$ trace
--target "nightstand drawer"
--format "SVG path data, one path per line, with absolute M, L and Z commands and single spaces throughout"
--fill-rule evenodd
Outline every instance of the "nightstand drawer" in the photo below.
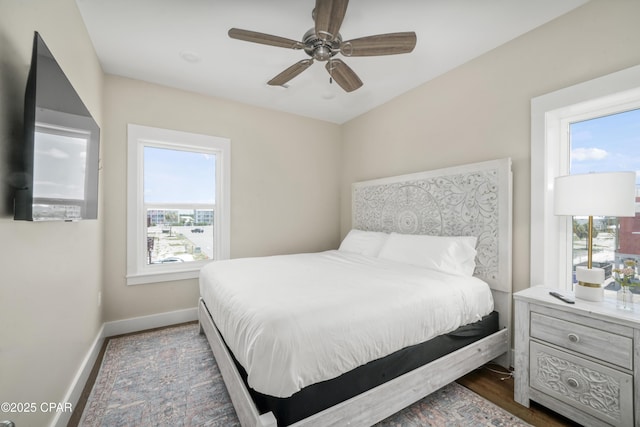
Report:
M 633 379 L 631 375 L 612 369 L 536 342 L 530 342 L 530 385 L 539 391 L 603 421 L 618 426 L 633 426 Z
M 531 317 L 530 333 L 531 337 L 543 341 L 608 362 L 621 367 L 631 370 L 633 366 L 633 342 L 631 338 L 619 335 L 606 331 L 589 327 L 576 323 L 532 312 Z

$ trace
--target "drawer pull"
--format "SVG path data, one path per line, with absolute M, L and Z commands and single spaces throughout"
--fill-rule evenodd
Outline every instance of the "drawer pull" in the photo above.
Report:
M 579 386 L 579 382 L 576 379 L 572 378 L 568 378 L 567 380 L 567 384 L 572 388 L 576 388 Z
M 580 340 L 579 336 L 573 333 L 569 333 L 571 334 L 568 334 L 568 339 L 573 343 L 578 343 Z

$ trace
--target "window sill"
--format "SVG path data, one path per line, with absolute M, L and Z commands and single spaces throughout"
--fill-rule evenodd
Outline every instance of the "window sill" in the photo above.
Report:
M 194 268 L 196 269 L 187 270 L 164 272 L 150 273 L 132 274 L 126 276 L 127 285 L 135 285 L 174 281 L 196 279 L 199 277 L 200 268 Z

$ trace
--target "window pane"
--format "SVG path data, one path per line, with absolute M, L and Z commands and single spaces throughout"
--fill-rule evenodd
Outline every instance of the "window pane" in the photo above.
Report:
M 213 229 L 214 211 L 210 209 L 180 210 L 169 209 L 147 209 L 147 264 L 155 264 L 178 263 L 211 259 L 215 259 L 213 239 L 214 234 Z
M 215 172 L 216 156 L 212 154 L 161 148 L 146 146 L 144 150 L 144 203 L 172 203 L 215 204 Z
M 214 259 L 215 168 L 216 156 L 212 154 L 146 146 L 144 150 L 144 198 L 146 217 L 146 245 L 147 251 L 146 264 L 178 264 L 186 262 Z M 202 204 L 209 207 L 201 208 Z
M 640 171 L 640 109 L 625 112 L 578 122 L 570 125 L 570 135 L 571 151 L 570 174 L 597 172 Z M 634 259 L 640 261 L 640 218 L 637 213 L 635 217 L 594 217 L 593 238 L 593 265 L 605 269 L 605 289 L 616 290 L 617 286 L 611 275 L 611 270 L 627 259 Z M 573 272 L 577 265 L 587 265 L 587 217 L 573 217 Z M 638 178 L 635 185 L 638 189 Z

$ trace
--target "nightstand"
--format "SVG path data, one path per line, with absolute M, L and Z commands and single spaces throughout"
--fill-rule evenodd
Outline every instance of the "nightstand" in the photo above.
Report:
M 640 424 L 640 312 L 640 304 L 636 308 L 637 313 L 630 313 L 616 309 L 615 297 L 598 303 L 576 299 L 575 304 L 568 304 L 548 295 L 553 289 L 542 287 L 533 287 L 514 294 L 515 306 L 514 358 L 515 378 L 514 399 L 528 408 L 530 399 L 586 426 L 634 426 L 634 421 Z

